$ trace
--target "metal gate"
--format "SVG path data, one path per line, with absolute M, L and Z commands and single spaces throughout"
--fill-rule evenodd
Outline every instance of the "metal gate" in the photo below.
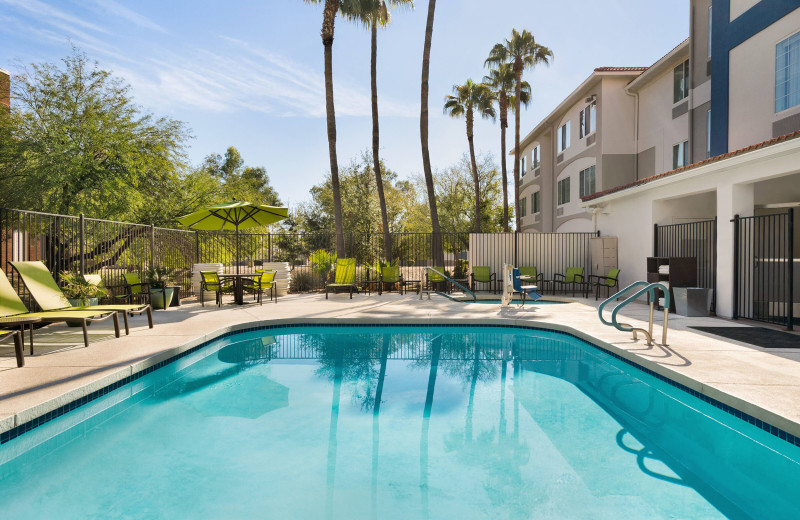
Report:
M 717 265 L 717 218 L 708 220 L 670 225 L 654 225 L 654 257 L 693 257 L 697 259 L 697 278 L 698 286 L 712 290 L 711 312 L 716 312 Z
M 786 326 L 787 330 L 792 330 L 800 297 L 800 290 L 795 286 L 800 280 L 795 272 L 800 262 L 794 262 L 794 209 L 789 209 L 788 213 L 749 217 L 735 216 L 732 221 L 734 226 L 734 319 L 743 318 Z

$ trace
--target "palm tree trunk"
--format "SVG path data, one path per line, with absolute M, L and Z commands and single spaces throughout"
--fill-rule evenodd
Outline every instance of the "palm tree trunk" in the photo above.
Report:
M 392 247 L 391 236 L 388 223 L 388 217 L 379 158 L 379 127 L 378 104 L 377 81 L 377 21 L 373 18 L 371 30 L 371 79 L 372 101 L 373 137 L 373 156 L 375 177 L 380 206 L 383 230 L 384 246 L 384 255 L 387 261 L 392 261 Z
M 501 92 L 500 105 L 501 145 L 501 167 L 503 194 L 504 220 L 503 219 L 504 232 L 509 233 L 509 210 L 508 197 L 507 174 L 506 151 L 506 129 L 508 125 L 507 118 L 508 101 L 505 92 Z
M 430 53 L 436 0 L 429 0 L 425 39 L 423 54 L 421 85 L 421 100 L 420 131 L 423 165 L 430 209 L 433 238 L 433 255 L 434 265 L 444 265 L 441 231 L 438 214 L 428 144 L 428 99 L 429 83 Z
M 321 35 L 324 48 L 324 68 L 326 99 L 327 128 L 333 196 L 337 255 L 340 259 L 345 257 L 343 226 L 343 220 L 336 146 L 336 131 L 332 71 L 332 47 L 334 36 L 334 26 L 335 18 L 338 7 L 338 2 L 334 0 L 326 0 L 323 15 L 323 21 Z
M 474 146 L 473 123 L 473 114 L 471 110 L 468 110 L 466 118 L 467 122 L 467 133 L 473 178 L 475 193 L 475 210 L 474 233 L 480 233 L 481 228 L 480 199 L 480 182 L 478 174 Z
M 516 78 L 515 97 L 515 153 L 514 170 L 515 206 L 516 210 L 515 212 L 516 230 L 520 232 L 521 226 L 521 220 L 519 204 L 520 198 L 520 174 L 519 170 L 520 162 L 520 112 L 521 80 L 522 66 L 521 59 L 519 64 L 515 62 L 514 69 Z

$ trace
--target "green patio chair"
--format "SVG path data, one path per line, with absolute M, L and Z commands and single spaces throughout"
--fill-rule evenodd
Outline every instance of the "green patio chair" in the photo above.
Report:
M 403 295 L 404 284 L 402 275 L 399 266 L 395 265 L 393 266 L 382 266 L 380 274 L 380 283 L 382 291 L 387 291 L 387 286 L 389 287 L 388 292 L 395 288 Z
M 145 301 L 149 304 L 149 284 L 141 281 L 138 273 L 131 272 L 123 274 L 123 279 L 125 283 L 125 293 L 116 298 L 132 304 L 136 301 Z
M 446 278 L 440 274 L 445 272 L 444 266 L 432 266 L 433 271 L 426 268 L 426 286 L 427 290 L 438 290 L 443 289 L 446 291 L 448 286 Z
M 263 295 L 264 291 L 269 290 L 270 296 L 270 301 L 272 301 L 274 296 L 275 303 L 277 303 L 277 289 L 275 280 L 276 271 L 266 270 L 257 270 L 256 275 L 252 281 L 245 286 L 245 289 L 251 291 L 257 299 L 260 304 L 263 305 Z
M 476 291 L 476 283 L 488 284 L 490 289 L 493 293 L 497 293 L 497 273 L 490 272 L 490 266 L 473 266 L 470 278 L 472 291 Z
M 555 284 L 559 285 L 562 291 L 566 293 L 568 288 L 572 288 L 572 294 L 574 297 L 577 288 L 581 289 L 585 297 L 588 291 L 588 283 L 585 281 L 583 273 L 585 268 L 579 267 L 568 267 L 565 274 L 555 273 L 553 283 L 555 292 Z
M 0 343 L 10 338 L 13 338 L 17 367 L 24 367 L 24 354 L 23 350 L 24 346 L 24 341 L 21 330 L 0 330 Z
M 73 307 L 67 299 L 43 262 L 39 261 L 28 261 L 26 262 L 11 262 L 12 267 L 17 271 L 30 295 L 43 311 L 67 311 L 71 310 L 80 311 L 84 310 L 113 311 L 122 314 L 125 326 L 126 334 L 130 334 L 128 315 L 136 315 L 147 314 L 149 327 L 153 328 L 152 310 L 150 304 L 119 304 Z
M 358 291 L 355 281 L 356 269 L 356 260 L 352 258 L 337 259 L 335 270 L 335 278 L 333 283 L 326 283 L 326 299 L 328 299 L 328 294 L 330 290 L 337 292 L 341 289 L 347 289 L 350 295 L 350 299 L 352 299 L 353 290 Z
M 0 317 L 15 318 L 39 318 L 43 323 L 77 322 L 83 327 L 84 346 L 88 347 L 88 332 L 87 328 L 89 323 L 103 321 L 109 318 L 113 319 L 116 337 L 120 337 L 119 321 L 116 312 L 103 310 L 65 310 L 34 312 L 30 312 L 13 287 L 4 272 L 0 270 Z M 29 324 L 30 344 L 30 354 L 34 355 L 34 347 L 33 324 Z
M 221 281 L 217 272 L 213 271 L 201 271 L 201 281 L 200 294 L 201 304 L 204 308 L 204 293 L 207 291 L 216 293 L 216 298 L 215 302 L 219 306 L 221 306 L 222 300 L 222 295 L 226 293 L 233 293 L 234 289 L 233 284 L 228 281 Z
M 520 275 L 526 277 L 525 282 L 529 284 L 534 283 L 538 285 L 542 283 L 544 277 L 543 273 L 539 273 L 537 267 L 533 266 L 524 266 L 518 268 Z
M 619 277 L 620 269 L 610 269 L 606 276 L 594 275 L 590 275 L 588 282 L 595 285 L 596 291 L 596 300 L 598 300 L 601 288 L 605 289 L 606 293 L 606 298 L 610 298 L 610 290 L 616 287 L 618 292 L 619 288 Z M 593 283 L 592 280 L 596 280 Z

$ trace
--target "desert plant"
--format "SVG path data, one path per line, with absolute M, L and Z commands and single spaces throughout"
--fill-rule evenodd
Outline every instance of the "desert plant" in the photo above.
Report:
M 292 274 L 290 291 L 293 293 L 298 293 L 310 291 L 314 288 L 314 280 L 310 273 L 306 272 L 297 272 Z
M 108 295 L 108 291 L 100 286 L 87 282 L 80 273 L 64 271 L 60 273 L 61 280 L 66 284 L 62 289 L 65 296 L 69 299 L 79 300 L 81 305 L 85 306 L 89 304 L 89 299 L 96 298 L 101 298 Z
M 173 281 L 174 269 L 162 267 L 152 267 L 147 269 L 146 274 L 147 283 L 148 283 L 151 289 L 163 289 L 170 283 Z

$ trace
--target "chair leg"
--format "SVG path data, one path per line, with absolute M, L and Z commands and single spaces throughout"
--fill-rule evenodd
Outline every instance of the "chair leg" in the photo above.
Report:
M 122 313 L 121 313 L 123 317 L 126 335 L 130 335 L 130 329 L 129 324 L 128 315 L 127 311 L 122 311 Z
M 14 345 L 17 364 L 17 367 L 24 367 L 24 337 L 22 333 L 17 330 L 14 334 Z
M 148 309 L 147 307 L 146 312 L 147 315 L 149 328 L 153 328 L 154 327 L 152 313 L 152 307 L 148 305 Z
M 87 324 L 87 319 L 83 317 L 82 322 L 83 334 L 85 346 L 87 349 L 89 345 L 88 335 Z

